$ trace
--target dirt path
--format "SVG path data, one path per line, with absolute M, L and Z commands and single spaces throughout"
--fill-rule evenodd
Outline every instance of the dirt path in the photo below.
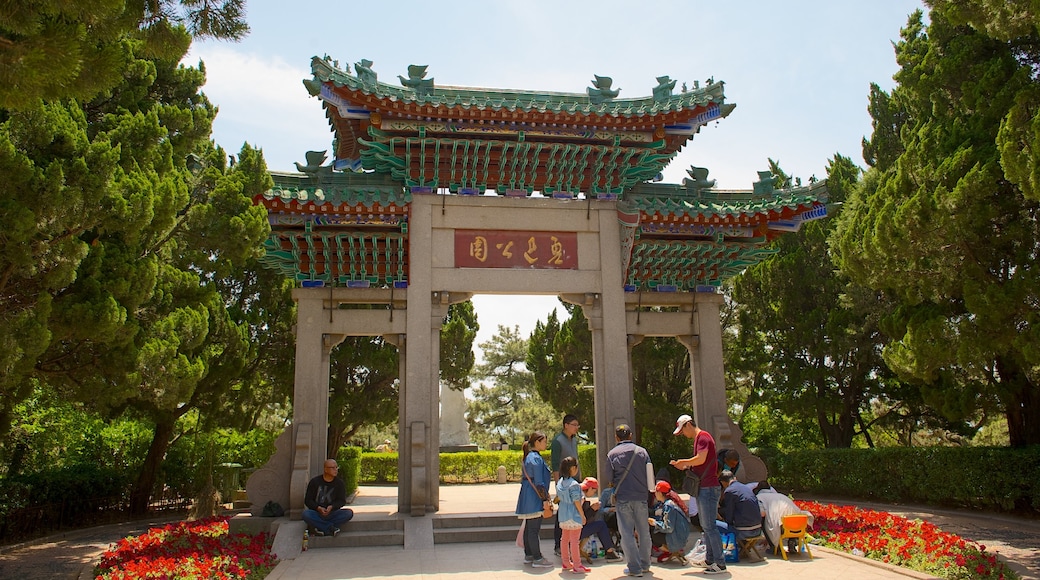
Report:
M 148 529 L 179 520 L 164 518 L 101 526 L 71 531 L 12 546 L 0 547 L 0 578 L 22 580 L 77 579 L 84 570 L 88 571 L 97 561 L 102 553 L 120 539 L 145 533 Z

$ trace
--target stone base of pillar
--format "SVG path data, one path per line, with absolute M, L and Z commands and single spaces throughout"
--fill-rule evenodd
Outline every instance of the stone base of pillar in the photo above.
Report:
M 252 504 L 250 510 L 251 515 L 259 517 L 264 507 L 268 501 L 274 501 L 287 510 L 290 505 L 290 496 L 289 485 L 292 469 L 292 427 L 290 424 L 275 441 L 275 451 L 265 464 L 250 475 L 246 483 L 246 490 L 248 499 Z

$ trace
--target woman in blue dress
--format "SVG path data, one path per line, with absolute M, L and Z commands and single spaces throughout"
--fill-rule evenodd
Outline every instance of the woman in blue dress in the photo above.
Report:
M 553 564 L 544 558 L 541 553 L 539 537 L 544 510 L 546 506 L 551 506 L 549 494 L 550 470 L 539 452 L 546 450 L 547 442 L 545 434 L 535 431 L 523 445 L 523 455 L 520 493 L 518 499 L 516 513 L 523 522 L 524 527 L 523 538 L 525 557 L 525 564 L 541 568 L 553 568 Z

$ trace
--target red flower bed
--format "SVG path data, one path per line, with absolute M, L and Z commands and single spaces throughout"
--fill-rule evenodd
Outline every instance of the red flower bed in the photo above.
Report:
M 228 517 L 216 517 L 190 522 L 180 522 L 152 529 L 140 536 L 124 538 L 103 554 L 100 563 L 95 570 L 96 580 L 205 578 L 232 579 L 262 578 L 268 574 L 276 562 L 269 549 L 266 534 L 254 536 L 238 534 L 228 535 Z
M 979 579 L 1012 580 L 1019 577 L 992 554 L 987 554 L 983 545 L 943 531 L 933 524 L 917 520 L 911 520 L 888 513 L 846 506 L 796 500 L 797 506 L 811 512 L 815 518 L 812 535 L 820 539 L 823 545 L 849 552 L 859 551 L 869 558 L 951 579 Z

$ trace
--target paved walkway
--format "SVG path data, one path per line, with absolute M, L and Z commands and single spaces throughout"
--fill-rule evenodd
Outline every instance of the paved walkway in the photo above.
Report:
M 533 579 L 537 577 L 578 579 L 584 577 L 562 572 L 558 566 L 552 569 L 533 569 L 522 565 L 522 551 L 509 541 L 466 544 L 440 544 L 432 549 L 407 553 L 400 547 L 324 549 L 309 550 L 296 559 L 281 562 L 267 579 L 335 580 L 342 578 L 364 578 L 371 580 L 409 576 L 419 580 L 458 580 L 469 578 Z M 166 521 L 155 520 L 77 530 L 21 545 L 0 548 L 0 578 L 26 580 L 61 578 L 89 578 L 91 569 L 101 552 L 122 537 L 141 533 Z M 1040 521 L 1017 518 L 923 508 L 854 502 L 860 506 L 930 520 L 947 531 L 982 542 L 992 551 L 1011 561 L 1012 567 L 1027 580 L 1040 580 Z M 820 546 L 813 546 L 814 561 L 800 556 L 787 561 L 770 555 L 765 562 L 754 564 L 731 564 L 728 572 L 717 577 L 753 580 L 779 580 L 810 577 L 856 580 L 927 578 L 920 574 L 834 551 Z M 441 512 L 448 514 L 478 511 L 513 511 L 518 484 L 445 486 L 441 487 Z M 396 487 L 363 486 L 353 507 L 358 511 L 392 514 L 396 509 Z M 686 580 L 709 577 L 693 566 L 654 566 L 652 577 L 661 580 Z M 623 564 L 596 563 L 587 580 L 617 579 L 623 577 Z M 551 555 L 551 542 L 543 540 L 543 552 Z M 558 565 L 560 559 L 549 557 Z

